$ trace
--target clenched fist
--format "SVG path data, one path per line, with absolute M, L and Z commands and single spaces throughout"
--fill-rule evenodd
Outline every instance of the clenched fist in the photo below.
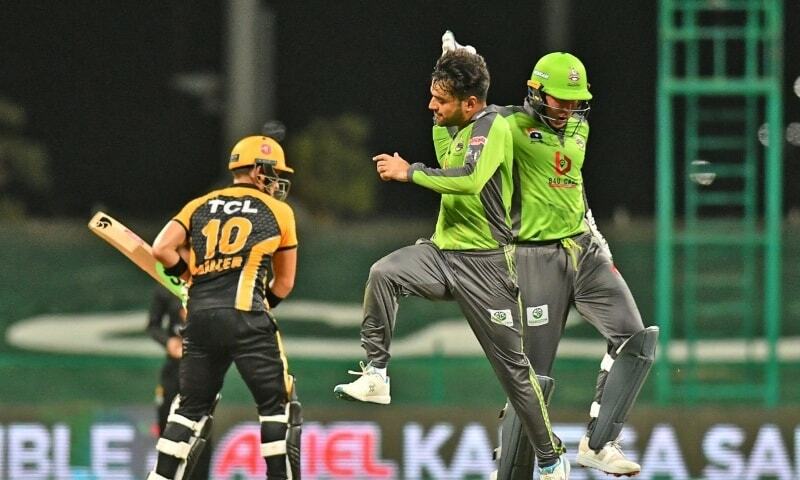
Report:
M 392 155 L 384 153 L 378 155 L 372 158 L 376 163 L 376 170 L 382 180 L 387 181 L 393 180 L 403 182 L 408 182 L 408 177 L 409 163 L 396 152 Z

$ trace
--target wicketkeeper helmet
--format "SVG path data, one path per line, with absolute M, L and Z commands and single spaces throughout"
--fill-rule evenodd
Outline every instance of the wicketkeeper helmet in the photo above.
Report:
M 567 112 L 577 121 L 570 121 L 571 127 L 564 126 L 565 134 L 570 136 L 574 134 L 585 119 L 590 109 L 589 102 L 593 95 L 588 91 L 589 85 L 584 65 L 578 58 L 571 54 L 563 52 L 553 52 L 544 56 L 537 62 L 527 83 L 528 87 L 527 101 L 539 117 L 548 124 L 555 119 L 547 115 L 545 107 L 547 95 L 560 100 L 575 100 L 579 101 L 578 107 Z
M 587 101 L 592 99 L 592 95 L 589 91 L 586 70 L 582 62 L 572 54 L 564 52 L 553 52 L 542 57 L 535 65 L 530 79 L 527 83 L 529 87 L 536 89 L 543 93 L 562 100 L 580 100 Z

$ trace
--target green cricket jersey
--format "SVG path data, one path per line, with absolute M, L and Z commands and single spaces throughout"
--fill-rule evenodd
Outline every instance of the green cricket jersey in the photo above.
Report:
M 409 181 L 442 194 L 438 219 L 432 241 L 442 250 L 483 250 L 499 248 L 510 243 L 512 239 L 510 213 L 512 189 L 512 172 L 513 150 L 511 133 L 507 121 L 497 113 L 496 107 L 488 107 L 473 118 L 469 124 L 451 136 L 446 128 L 434 126 L 433 133 L 434 145 L 440 168 L 429 168 L 421 163 L 412 164 L 409 173 Z
M 560 239 L 587 231 L 584 219 L 586 208 L 581 170 L 583 165 L 589 130 L 588 122 L 583 121 L 572 136 L 559 136 L 538 117 L 533 114 L 527 106 L 500 107 L 500 114 L 505 117 L 511 127 L 514 155 L 514 191 L 511 210 L 513 234 L 516 241 L 543 241 Z M 578 119 L 571 118 L 565 131 L 573 130 Z

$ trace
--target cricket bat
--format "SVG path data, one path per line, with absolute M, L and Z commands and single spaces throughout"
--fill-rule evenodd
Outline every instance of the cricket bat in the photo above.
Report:
M 184 281 L 179 278 L 167 275 L 164 271 L 164 266 L 154 258 L 150 245 L 120 222 L 100 210 L 91 219 L 88 224 L 88 228 L 94 233 L 117 249 L 148 274 L 172 293 L 183 300 L 185 296 Z

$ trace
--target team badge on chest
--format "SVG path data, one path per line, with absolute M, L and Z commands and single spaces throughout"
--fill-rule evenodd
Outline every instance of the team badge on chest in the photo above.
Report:
M 543 137 L 542 133 L 539 129 L 531 127 L 532 128 L 527 128 L 525 129 L 528 137 L 531 141 L 542 141 Z

